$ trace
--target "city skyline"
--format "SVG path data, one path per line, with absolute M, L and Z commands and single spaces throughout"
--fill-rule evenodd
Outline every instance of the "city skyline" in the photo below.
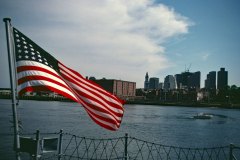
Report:
M 171 88 L 172 89 L 179 89 L 185 86 L 185 87 L 198 89 L 202 89 L 202 88 L 215 90 L 218 89 L 223 89 L 230 85 L 231 88 L 231 84 L 228 83 L 228 71 L 223 68 L 219 68 L 219 70 L 217 71 L 209 71 L 205 79 L 201 76 L 201 71 L 190 72 L 189 70 L 185 70 L 185 71 L 180 73 L 176 73 L 172 75 L 165 75 L 163 81 L 159 81 L 159 78 L 154 76 L 149 75 L 147 71 L 146 73 L 144 83 L 144 89 L 167 89 Z M 159 83 L 157 87 L 155 86 L 154 88 L 150 87 L 151 83 L 150 79 L 157 79 Z M 200 85 L 200 81 L 199 80 L 203 79 L 204 81 L 204 85 L 202 86 Z M 171 78 L 172 84 L 165 84 L 169 82 Z M 163 84 L 162 88 L 159 85 Z M 172 87 L 168 86 L 170 85 L 174 86 Z
M 8 17 L 12 17 L 12 24 L 51 54 L 67 65 L 85 76 L 94 76 L 97 78 L 105 77 L 111 79 L 119 79 L 137 82 L 137 88 L 142 88 L 144 81 L 143 75 L 147 72 L 163 81 L 165 76 L 182 72 L 191 64 L 190 71 L 201 71 L 201 89 L 209 71 L 216 71 L 224 66 L 229 72 L 229 79 L 228 84 L 240 86 L 240 80 L 239 71 L 240 47 L 238 43 L 240 39 L 240 34 L 239 27 L 240 2 L 236 0 L 227 1 L 223 0 L 210 0 L 196 1 L 192 4 L 185 0 L 181 1 L 156 0 L 108 1 L 73 1 L 69 2 L 52 0 L 48 1 L 32 1 L 28 0 L 23 2 L 13 1 L 0 1 L 0 14 L 2 18 Z M 1 75 L 0 88 L 5 88 L 9 86 L 5 27 L 3 21 L 0 26 L 0 69 Z

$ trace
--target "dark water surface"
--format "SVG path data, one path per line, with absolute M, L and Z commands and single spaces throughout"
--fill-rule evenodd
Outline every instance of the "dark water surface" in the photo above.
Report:
M 182 107 L 168 106 L 135 105 L 125 105 L 125 112 L 121 127 L 118 131 L 114 132 L 103 129 L 94 123 L 88 116 L 83 108 L 76 103 L 49 101 L 51 102 L 41 101 L 20 101 L 18 108 L 19 119 L 20 119 L 23 127 L 22 132 L 25 133 L 34 133 L 38 129 L 42 132 L 57 132 L 61 129 L 67 132 L 81 136 L 97 138 L 108 138 L 124 136 L 126 132 L 130 136 L 149 141 L 169 145 L 185 147 L 212 147 L 233 144 L 240 145 L 240 110 L 231 109 L 209 108 Z M 1 157 L 5 157 L 12 153 L 12 138 L 13 128 L 11 128 L 12 114 L 10 100 L 0 100 L 0 153 Z M 193 117 L 199 113 L 206 113 L 212 117 L 211 119 L 196 119 Z

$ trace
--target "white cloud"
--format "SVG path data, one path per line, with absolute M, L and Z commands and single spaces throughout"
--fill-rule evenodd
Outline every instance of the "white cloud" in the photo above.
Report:
M 156 4 L 150 0 L 86 0 L 82 1 L 76 0 L 66 1 L 52 0 L 50 1 L 42 1 L 37 5 L 32 2 L 28 2 L 33 6 L 32 11 L 39 15 L 41 14 L 44 18 L 39 21 L 33 28 L 29 27 L 29 32 L 27 35 L 34 35 L 35 40 L 31 37 L 37 43 L 43 44 L 42 47 L 51 52 L 62 62 L 78 71 L 84 75 L 95 76 L 98 78 L 104 77 L 109 78 L 114 78 L 138 82 L 136 87 L 142 87 L 145 73 L 148 71 L 153 75 L 161 70 L 173 65 L 164 53 L 165 49 L 162 44 L 168 39 L 179 35 L 188 33 L 188 29 L 191 24 L 187 18 L 179 14 L 172 8 L 162 4 Z

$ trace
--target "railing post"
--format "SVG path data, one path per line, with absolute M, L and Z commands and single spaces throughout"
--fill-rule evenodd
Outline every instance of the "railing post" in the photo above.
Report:
M 125 144 L 124 157 L 125 160 L 128 160 L 128 147 L 127 149 L 128 145 L 128 133 L 125 133 Z
M 35 155 L 34 159 L 37 160 L 38 160 L 38 156 L 39 146 L 40 132 L 38 129 L 36 132 L 36 148 Z
M 62 135 L 63 131 L 61 128 L 59 135 L 59 140 L 58 153 L 58 160 L 61 160 L 62 156 Z
M 233 156 L 234 158 L 233 154 L 234 144 L 231 143 L 230 145 L 229 156 L 229 160 L 233 160 Z

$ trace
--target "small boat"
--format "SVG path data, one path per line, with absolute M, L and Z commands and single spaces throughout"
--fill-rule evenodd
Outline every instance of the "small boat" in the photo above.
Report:
M 213 116 L 209 114 L 205 113 L 200 113 L 192 117 L 195 119 L 211 119 Z

